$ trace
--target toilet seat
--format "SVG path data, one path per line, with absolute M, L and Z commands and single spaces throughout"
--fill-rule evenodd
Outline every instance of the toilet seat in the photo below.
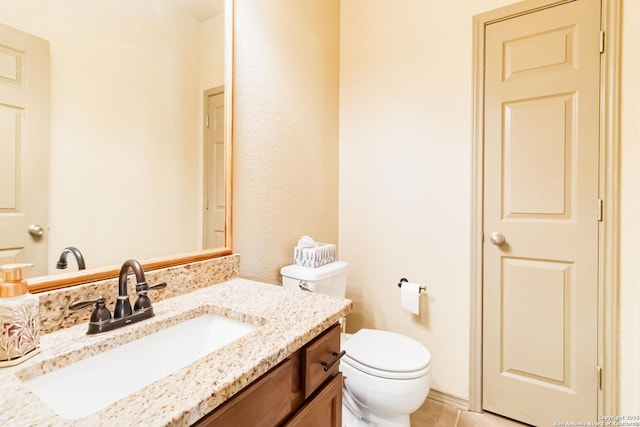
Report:
M 342 360 L 349 365 L 358 370 L 377 377 L 391 379 L 409 379 L 422 377 L 430 372 L 431 364 L 431 356 L 429 351 L 419 342 L 403 335 L 387 331 L 368 329 L 361 329 L 350 337 L 344 344 L 345 355 Z

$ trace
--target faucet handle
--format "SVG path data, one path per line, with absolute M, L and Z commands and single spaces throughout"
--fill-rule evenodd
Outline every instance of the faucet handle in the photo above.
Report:
M 168 284 L 165 282 L 160 283 L 156 285 L 149 287 L 146 281 L 141 283 L 136 284 L 136 292 L 138 293 L 145 292 L 151 290 L 155 290 L 165 288 Z
M 78 301 L 71 304 L 68 308 L 71 310 L 76 310 L 84 308 L 94 304 L 96 304 L 96 305 L 100 303 L 105 304 L 106 302 L 104 298 L 103 297 L 99 297 L 99 298 L 95 300 L 85 301 Z
M 136 290 L 138 297 L 134 305 L 134 309 L 135 311 L 152 307 L 151 306 L 151 301 L 147 294 L 148 290 L 156 290 L 164 288 L 167 286 L 167 282 L 163 282 L 153 286 L 149 287 L 145 281 L 136 285 Z
M 111 318 L 111 313 L 106 307 L 106 302 L 103 296 L 98 298 L 99 299 L 88 301 L 79 301 L 72 303 L 69 307 L 70 310 L 76 310 L 84 308 L 95 304 L 95 309 L 91 315 L 90 322 L 94 323 L 98 323 L 110 320 Z
M 148 290 L 153 290 L 166 288 L 167 287 L 167 283 L 165 282 L 161 282 L 163 283 L 160 283 L 150 287 L 149 288 Z

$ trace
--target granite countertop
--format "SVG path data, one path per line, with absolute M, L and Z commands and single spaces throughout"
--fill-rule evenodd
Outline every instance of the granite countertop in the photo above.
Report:
M 120 329 L 93 336 L 86 335 L 87 324 L 82 324 L 45 335 L 41 338 L 40 354 L 15 367 L 0 369 L 0 426 L 95 426 L 99 425 L 160 426 L 187 426 L 192 424 L 290 355 L 350 311 L 352 307 L 351 301 L 334 297 L 285 289 L 279 286 L 236 278 L 216 285 L 158 302 L 154 304 L 155 317 Z M 218 314 L 257 325 L 256 330 L 183 368 L 88 416 L 73 420 L 65 419 L 59 416 L 26 387 L 22 381 L 53 370 L 202 314 Z M 100 392 L 98 387 L 86 393 Z

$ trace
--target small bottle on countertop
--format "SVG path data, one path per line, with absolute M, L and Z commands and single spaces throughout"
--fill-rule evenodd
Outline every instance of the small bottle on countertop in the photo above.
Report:
M 23 277 L 23 268 L 30 267 L 34 264 L 7 264 L 0 266 L 1 277 L 0 282 L 0 367 L 13 366 L 26 360 L 39 352 L 40 325 L 39 318 L 39 298 L 29 293 L 27 284 Z

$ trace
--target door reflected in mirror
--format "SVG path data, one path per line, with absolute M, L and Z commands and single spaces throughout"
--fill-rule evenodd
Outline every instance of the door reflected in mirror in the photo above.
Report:
M 0 3 L 0 15 L 3 24 L 46 41 L 49 45 L 50 101 L 43 100 L 50 116 L 48 178 L 48 216 L 38 222 L 46 230 L 42 238 L 36 239 L 24 232 L 25 242 L 44 248 L 47 260 L 36 263 L 36 275 L 57 274 L 56 262 L 64 248 L 74 246 L 82 252 L 88 269 L 119 264 L 127 258 L 148 259 L 230 245 L 228 233 L 230 171 L 226 159 L 230 158 L 230 130 L 223 125 L 230 122 L 230 105 L 216 105 L 214 118 L 208 104 L 208 93 L 222 94 L 220 101 L 230 100 L 231 61 L 225 61 L 225 55 L 230 55 L 230 37 L 225 37 L 225 0 L 111 0 L 107 2 L 68 0 L 49 2 L 23 0 Z M 24 123 L 31 123 L 30 110 L 22 108 L 21 121 L 10 139 L 5 131 L 0 142 L 0 150 L 13 150 L 18 160 L 13 174 L 19 186 L 26 156 L 19 155 L 27 146 L 21 139 Z M 21 244 L 0 242 L 0 261 L 33 261 L 25 257 Z M 2 77 L 14 63 L 10 56 L 1 54 L 12 49 L 3 38 L 0 53 L 0 86 L 11 85 Z M 13 206 L 0 206 L 0 217 L 22 215 L 19 196 Z M 30 57 L 21 54 L 23 69 L 15 66 L 16 73 L 30 73 Z M 28 144 L 41 144 L 40 155 L 47 154 L 46 137 Z M 213 123 L 221 136 L 210 134 Z M 5 106 L 13 103 L 0 100 Z

